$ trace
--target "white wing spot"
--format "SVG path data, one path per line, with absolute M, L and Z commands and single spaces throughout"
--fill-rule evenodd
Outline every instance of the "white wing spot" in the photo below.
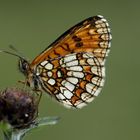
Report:
M 76 58 L 76 54 L 70 54 L 72 55 L 65 56 L 64 59 L 64 63 L 75 60 Z
M 86 102 L 88 103 L 92 102 L 95 98 L 93 97 L 91 97 L 87 99 Z
M 84 78 L 84 73 L 82 72 L 73 72 L 73 76 L 76 77 L 80 78 Z
M 69 82 L 65 80 L 63 82 L 62 80 L 62 85 L 68 89 L 68 90 L 73 91 L 75 87 L 74 85 Z
M 98 15 L 98 17 L 103 18 L 103 16 L 102 15 Z
M 51 78 L 48 80 L 48 82 L 50 85 L 54 85 L 55 84 L 55 80 Z
M 101 20 L 106 23 L 107 22 L 106 19 L 102 18 Z
M 61 93 L 57 94 L 56 93 L 56 97 L 61 100 L 65 99 L 64 95 Z
M 87 104 L 83 102 L 81 103 L 76 106 L 77 108 L 81 108 L 87 105 Z
M 107 26 L 106 23 L 103 22 L 99 24 L 94 25 L 97 27 L 95 28 L 102 28 L 103 30 L 103 28 L 107 29 L 106 26 Z M 97 31 L 98 33 L 98 30 Z
M 95 75 L 100 75 L 101 77 L 101 74 L 99 74 L 98 69 L 98 67 L 97 66 L 93 66 L 91 69 L 92 73 L 97 74 Z
M 91 94 L 87 93 L 83 93 L 81 94 L 81 98 L 84 102 L 85 101 L 91 97 Z
M 94 29 L 90 29 L 89 32 L 89 34 L 93 35 L 95 32 L 95 30 Z
M 67 78 L 66 79 L 66 80 L 75 85 L 78 83 L 78 78 L 73 77 L 69 77 Z
M 99 43 L 100 45 L 100 47 L 105 48 L 109 47 L 109 45 L 107 41 L 103 41 Z
M 82 72 L 78 72 L 70 71 L 66 74 L 69 76 L 71 76 L 79 78 L 83 78 L 84 77 L 84 73 Z
M 41 62 L 41 65 L 44 66 L 48 63 L 48 61 L 45 61 Z
M 105 77 L 105 67 L 102 67 L 102 71 L 101 69 L 102 73 L 102 77 Z
M 101 37 L 103 40 L 111 40 L 112 38 L 112 36 L 108 34 L 102 34 Z
M 98 58 L 98 60 L 100 64 L 100 66 L 104 66 L 105 60 L 102 59 L 104 58 Z
M 60 87 L 60 90 L 67 99 L 69 99 L 73 96 L 72 92 L 71 92 L 67 89 L 64 87 Z
M 81 98 L 82 100 L 88 103 L 92 102 L 94 98 L 91 94 L 87 93 L 82 93 Z
M 51 63 L 47 63 L 45 66 L 46 69 L 51 70 L 52 70 L 53 66 Z
M 96 89 L 96 90 L 91 93 L 95 95 L 93 96 L 98 96 L 101 90 L 101 88 L 100 88 Z
M 77 100 L 74 105 L 76 106 L 83 102 L 82 100 Z
M 83 58 L 93 58 L 94 57 L 93 53 L 84 53 L 83 56 Z
M 91 94 L 94 88 L 94 85 L 91 83 L 87 83 L 86 86 L 86 91 Z
M 70 108 L 73 106 L 71 102 L 68 100 L 63 100 L 61 101 L 60 101 L 65 107 Z
M 76 60 L 66 63 L 67 68 L 68 67 L 73 66 L 77 66 L 78 64 L 78 60 Z
M 108 33 L 108 29 L 106 28 L 101 28 L 97 29 L 97 32 L 100 34 L 104 33 Z
M 95 22 L 97 25 L 102 23 L 104 22 L 100 19 L 101 20 L 98 20 Z
M 48 77 L 52 77 L 52 72 L 50 71 L 47 72 Z
M 72 99 L 70 98 L 74 95 L 68 90 L 65 90 L 64 92 L 64 96 L 68 99 Z
M 91 83 L 98 85 L 99 86 L 103 86 L 104 84 L 104 79 L 102 78 L 97 77 L 93 77 L 91 81 L 93 82 Z
M 88 60 L 87 58 L 87 63 L 90 65 L 95 65 L 95 63 L 93 59 L 94 58 L 89 58 Z
M 57 75 L 58 77 L 62 77 L 62 75 L 60 71 L 57 71 Z
M 67 67 L 67 70 L 78 71 L 82 71 L 83 70 L 81 66 L 73 66 L 71 67 Z
M 63 63 L 64 58 L 63 60 L 63 58 L 59 60 L 60 65 L 64 64 Z

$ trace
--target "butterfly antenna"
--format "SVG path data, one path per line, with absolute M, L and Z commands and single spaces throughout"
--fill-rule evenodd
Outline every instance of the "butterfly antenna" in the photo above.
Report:
M 17 54 L 23 58 L 25 58 L 23 54 L 12 45 L 9 45 L 9 48 L 15 52 L 17 53 L 15 54 Z
M 2 53 L 6 53 L 17 57 L 25 60 L 25 58 L 19 55 L 8 51 L 2 50 L 0 50 L 0 54 L 2 51 Z

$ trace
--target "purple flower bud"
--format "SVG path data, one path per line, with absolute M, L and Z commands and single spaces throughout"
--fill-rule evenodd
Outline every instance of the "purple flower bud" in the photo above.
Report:
M 34 121 L 38 115 L 38 108 L 39 98 L 35 95 L 37 94 L 30 93 L 29 91 L 21 89 L 11 88 L 9 88 L 1 92 L 0 97 L 0 121 L 5 121 L 10 124 L 13 128 L 25 128 L 30 126 Z

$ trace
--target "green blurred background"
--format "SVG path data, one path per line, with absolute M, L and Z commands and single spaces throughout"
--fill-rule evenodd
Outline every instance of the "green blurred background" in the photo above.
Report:
M 68 0 L 70 1 L 62 0 L 39 0 L 11 0 L 13 1 L 7 0 L 4 1 L 0 0 L 0 49 L 4 49 L 8 50 L 8 45 L 12 44 L 28 58 L 32 60 L 43 50 L 60 35 L 72 26 L 84 19 L 99 14 L 104 16 L 108 21 L 111 27 L 113 38 L 111 51 L 106 62 L 106 83 L 100 95 L 91 103 L 86 107 L 80 110 L 69 110 L 60 105 L 50 98 L 44 95 L 40 105 L 40 116 L 60 116 L 61 118 L 60 122 L 54 126 L 50 126 L 35 130 L 26 136 L 25 140 L 50 140 L 48 139 L 57 140 L 124 140 L 140 140 L 140 82 L 139 78 L 140 66 L 140 41 L 139 43 L 140 29 L 139 30 L 140 22 L 140 1 L 136 0 L 131 1 L 127 0 L 84 0 L 86 1 L 78 0 Z M 0 53 L 0 89 L 16 85 L 18 80 L 24 80 L 24 77 L 18 72 L 17 65 L 17 59 L 9 55 Z M 0 138 L 1 140 L 3 135 L 1 133 Z

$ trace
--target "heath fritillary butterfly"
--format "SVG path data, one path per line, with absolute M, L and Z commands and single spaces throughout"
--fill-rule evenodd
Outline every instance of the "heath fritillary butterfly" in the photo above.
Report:
M 48 47 L 42 52 L 30 63 L 22 57 L 20 57 L 19 67 L 21 72 L 25 75 L 27 84 L 35 90 L 42 90 L 54 97 L 58 101 L 67 107 L 71 108 L 81 108 L 86 105 L 94 99 L 100 92 L 104 84 L 105 76 L 105 60 L 108 55 L 110 48 L 111 35 L 109 25 L 106 19 L 101 16 L 95 16 L 88 18 L 71 28 L 62 35 Z

